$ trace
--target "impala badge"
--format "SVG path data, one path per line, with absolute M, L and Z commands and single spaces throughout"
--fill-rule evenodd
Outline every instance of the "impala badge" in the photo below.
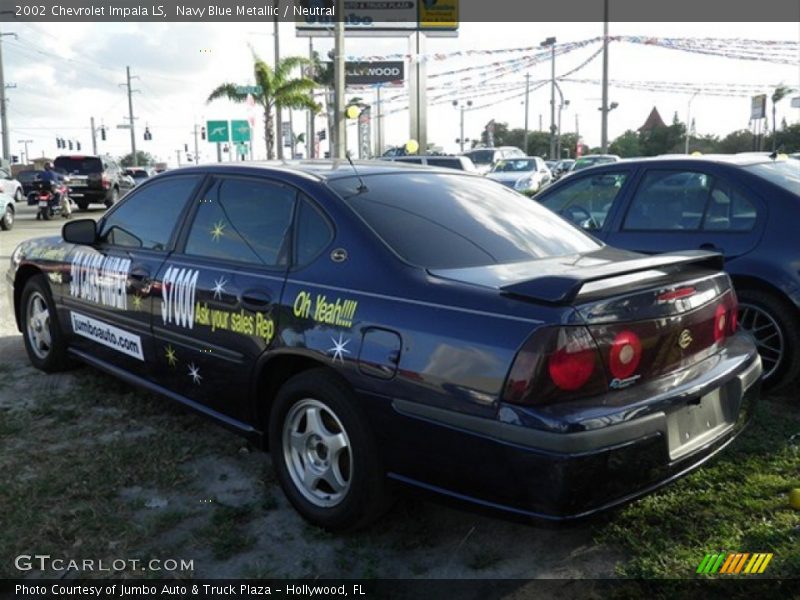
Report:
M 688 329 L 684 329 L 680 334 L 678 340 L 678 344 L 681 349 L 686 350 L 690 346 L 693 341 L 693 337 Z

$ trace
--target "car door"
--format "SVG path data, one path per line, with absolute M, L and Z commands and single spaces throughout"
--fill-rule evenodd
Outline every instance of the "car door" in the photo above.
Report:
M 595 173 L 577 174 L 536 197 L 540 203 L 603 240 L 607 236 L 609 217 L 618 210 L 618 205 L 626 192 L 631 175 L 630 169 L 620 168 Z
M 159 378 L 172 391 L 240 421 L 248 420 L 247 398 L 255 361 L 271 344 L 275 335 L 277 314 L 289 262 L 291 238 L 289 234 L 298 191 L 279 182 L 263 178 L 219 176 L 209 181 L 197 200 L 181 236 L 177 252 L 163 264 L 155 279 L 161 298 L 152 304 L 154 332 Z
M 620 214 L 613 230 L 606 239 L 609 244 L 639 252 L 652 253 L 696 249 L 716 251 L 731 259 L 746 253 L 756 245 L 762 234 L 766 210 L 760 199 L 750 192 L 732 182 L 724 173 L 713 169 L 687 168 L 666 168 L 650 167 L 644 171 L 625 211 Z
M 150 378 L 154 350 L 151 331 L 151 306 L 156 300 L 153 291 L 153 279 L 166 259 L 177 232 L 179 221 L 191 195 L 202 179 L 201 175 L 187 175 L 164 179 L 142 188 L 111 210 L 98 225 L 98 243 L 93 246 L 75 246 L 68 254 L 62 289 L 61 329 L 67 333 L 69 346 L 105 363 L 146 378 Z

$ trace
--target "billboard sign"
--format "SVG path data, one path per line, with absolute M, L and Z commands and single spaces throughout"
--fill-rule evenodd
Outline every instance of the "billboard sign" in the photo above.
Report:
M 434 35 L 441 33 L 451 34 L 458 29 L 458 0 L 344 0 L 344 21 L 346 34 L 353 36 L 381 33 L 391 35 L 406 35 L 418 30 L 423 30 Z M 329 10 L 335 6 L 335 0 L 300 0 L 296 11 L 296 31 L 298 36 L 309 37 L 332 36 L 336 19 Z
M 358 137 L 359 159 L 366 159 L 370 158 L 371 152 L 371 108 L 368 106 L 363 108 L 358 118 Z
M 404 79 L 404 61 L 379 61 L 375 62 L 346 62 L 346 85 L 371 85 L 391 83 L 402 83 Z
M 751 99 L 751 107 L 750 120 L 762 119 L 766 117 L 766 103 L 767 97 L 765 93 L 760 95 L 754 96 Z

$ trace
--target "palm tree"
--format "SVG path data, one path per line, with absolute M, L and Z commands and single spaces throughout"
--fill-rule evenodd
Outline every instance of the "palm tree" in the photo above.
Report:
M 285 108 L 308 109 L 317 113 L 321 107 L 313 101 L 312 91 L 317 84 L 310 78 L 304 77 L 292 78 L 292 72 L 299 66 L 308 64 L 308 60 L 301 57 L 284 57 L 275 68 L 265 62 L 253 52 L 255 82 L 262 92 L 254 96 L 255 102 L 264 109 L 265 139 L 268 158 L 274 159 L 275 129 L 273 123 L 273 112 L 276 107 Z M 238 91 L 238 86 L 232 83 L 223 83 L 213 90 L 207 99 L 207 103 L 220 98 L 225 98 L 241 104 L 247 100 L 247 94 Z
M 776 104 L 782 100 L 785 97 L 794 91 L 793 89 L 781 83 L 776 87 L 771 96 L 772 104 L 772 126 L 773 132 L 772 147 L 772 151 L 775 152 L 777 139 L 776 134 Z

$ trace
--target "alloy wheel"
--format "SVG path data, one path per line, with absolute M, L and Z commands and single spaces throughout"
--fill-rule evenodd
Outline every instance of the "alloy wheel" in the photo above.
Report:
M 786 350 L 784 336 L 779 325 L 772 315 L 759 306 L 751 304 L 740 302 L 738 320 L 740 329 L 750 334 L 756 345 L 762 360 L 763 368 L 763 375 L 765 379 L 771 377 L 782 363 Z

